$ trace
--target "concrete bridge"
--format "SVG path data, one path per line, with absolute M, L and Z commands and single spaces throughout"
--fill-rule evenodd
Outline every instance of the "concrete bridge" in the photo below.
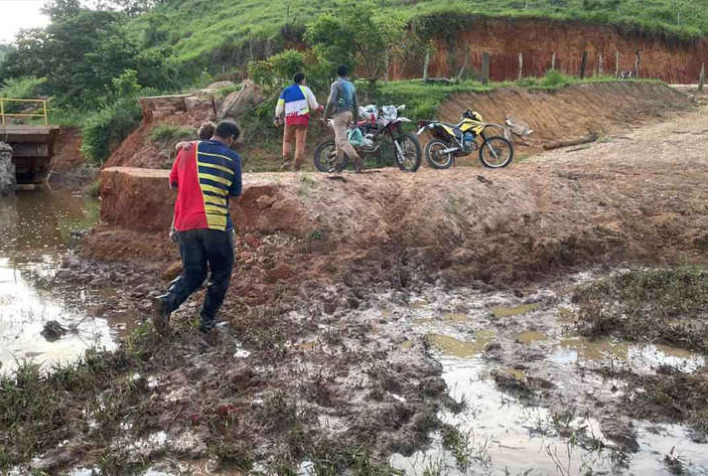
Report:
M 18 185 L 40 184 L 46 179 L 51 169 L 51 161 L 54 151 L 54 145 L 59 132 L 59 128 L 48 124 L 46 100 L 12 99 L 0 98 L 0 142 L 5 142 L 12 147 L 12 161 L 15 166 Z M 14 113 L 8 112 L 19 108 L 20 112 Z M 31 122 L 27 124 L 22 122 Z

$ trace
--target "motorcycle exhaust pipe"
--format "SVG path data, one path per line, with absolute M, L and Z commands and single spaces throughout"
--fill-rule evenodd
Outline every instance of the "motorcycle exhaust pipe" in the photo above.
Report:
M 443 154 L 447 154 L 456 152 L 460 150 L 459 147 L 453 147 L 455 148 L 450 148 L 442 150 L 441 153 Z

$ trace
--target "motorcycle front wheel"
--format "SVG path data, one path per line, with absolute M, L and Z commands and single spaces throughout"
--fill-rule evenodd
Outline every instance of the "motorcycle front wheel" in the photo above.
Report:
M 427 145 L 425 150 L 426 160 L 431 167 L 435 169 L 447 169 L 451 167 L 454 161 L 454 158 L 452 153 L 443 154 L 442 151 L 447 150 L 450 146 L 440 139 L 432 139 Z
M 348 158 L 345 153 L 342 155 L 341 164 L 337 159 L 337 151 L 334 139 L 332 139 L 321 143 L 316 148 L 314 154 L 314 164 L 317 170 L 321 172 L 330 173 L 337 171 L 337 169 L 342 170 L 346 168 L 348 162 Z
M 405 133 L 395 140 L 394 146 L 397 160 L 396 161 L 399 167 L 403 171 L 416 172 L 420 166 L 421 162 L 421 148 L 417 137 L 412 133 Z
M 514 151 L 513 146 L 510 141 L 503 137 L 499 136 L 494 136 L 486 138 L 479 150 L 479 156 L 480 160 L 485 167 L 492 168 L 501 168 L 506 167 L 512 162 L 514 155 Z

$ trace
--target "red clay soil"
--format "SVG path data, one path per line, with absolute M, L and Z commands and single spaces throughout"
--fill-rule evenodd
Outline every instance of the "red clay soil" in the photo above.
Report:
M 522 153 L 542 151 L 543 145 L 563 140 L 578 139 L 595 132 L 601 137 L 605 135 L 666 117 L 669 112 L 689 108 L 693 103 L 689 97 L 664 84 L 633 82 L 615 82 L 572 85 L 555 91 L 530 91 L 518 88 L 506 88 L 487 93 L 463 93 L 452 95 L 439 106 L 437 116 L 442 120 L 455 123 L 460 120 L 460 114 L 468 108 L 476 109 L 486 121 L 503 124 L 506 116 L 510 115 L 522 119 L 534 132 L 525 139 L 515 139 L 516 150 Z
M 469 30 L 455 34 L 449 41 L 441 39 L 435 42 L 435 49 L 429 67 L 429 76 L 434 77 L 455 77 L 465 62 L 465 56 L 469 50 L 468 70 L 480 72 L 483 52 L 492 54 L 490 72 L 493 81 L 516 80 L 519 72 L 519 53 L 523 53 L 523 76 L 542 76 L 551 68 L 552 56 L 556 52 L 556 70 L 574 76 L 578 75 L 583 52 L 588 52 L 587 76 L 600 72 L 600 63 L 604 74 L 615 75 L 618 51 L 620 55 L 619 71 L 635 71 L 636 51 L 640 53 L 640 77 L 660 79 L 669 83 L 692 83 L 697 81 L 702 63 L 708 61 L 708 38 L 682 41 L 657 35 L 623 32 L 617 27 L 606 25 L 590 25 L 581 23 L 530 19 L 489 19 L 479 18 Z M 425 52 L 413 49 L 402 59 L 392 64 L 390 74 L 391 79 L 421 78 L 422 74 Z
M 112 154 L 106 162 L 105 167 L 122 166 L 152 168 L 169 168 L 173 159 L 175 141 L 169 141 L 165 143 L 156 143 L 151 140 L 150 135 L 157 126 L 174 126 L 194 129 L 195 133 L 199 126 L 205 121 L 214 119 L 215 113 L 213 107 L 198 107 L 189 111 L 182 108 L 168 113 L 158 114 L 153 111 L 146 111 L 145 101 L 153 98 L 141 98 L 141 105 L 143 109 L 143 120 L 140 126 L 130 134 Z
M 292 267 L 308 266 L 307 274 L 328 270 L 335 275 L 351 274 L 354 269 L 365 268 L 364 279 L 387 276 L 396 264 L 430 279 L 442 278 L 454 282 L 478 279 L 499 283 L 544 277 L 561 271 L 599 263 L 704 261 L 708 246 L 708 157 L 704 151 L 708 117 L 705 109 L 676 120 L 652 126 L 578 151 L 559 150 L 503 170 L 494 171 L 461 167 L 446 171 L 423 170 L 413 175 L 390 170 L 335 177 L 319 174 L 247 174 L 244 178 L 246 189 L 242 202 L 232 205 L 232 214 L 242 239 L 261 240 L 273 235 L 298 243 L 298 257 L 284 263 Z M 89 248 L 96 257 L 131 259 L 130 254 L 114 251 L 110 244 L 116 227 L 149 236 L 141 257 L 164 242 L 171 218 L 172 199 L 166 185 L 166 172 L 111 169 L 102 172 L 103 227 L 91 237 Z M 319 267 L 312 265 L 312 260 L 319 260 Z
M 80 150 L 82 141 L 81 130 L 78 128 L 66 127 L 62 127 L 55 142 L 54 149 L 54 154 L 52 160 L 52 167 L 54 171 L 62 172 L 80 167 L 84 164 L 84 159 Z

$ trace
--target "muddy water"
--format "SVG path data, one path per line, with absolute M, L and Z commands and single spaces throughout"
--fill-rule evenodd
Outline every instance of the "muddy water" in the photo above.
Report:
M 444 366 L 443 376 L 454 399 L 465 403 L 464 409 L 458 413 L 442 410 L 441 419 L 457 428 L 464 437 L 464 454 L 465 463 L 461 466 L 454 450 L 444 448 L 441 434 L 436 434 L 430 446 L 408 457 L 397 454 L 391 456 L 390 463 L 408 474 L 585 474 L 589 472 L 604 474 L 669 474 L 665 461 L 667 455 L 679 455 L 687 474 L 708 474 L 708 445 L 694 442 L 690 429 L 680 425 L 654 424 L 644 421 L 631 421 L 639 449 L 636 453 L 621 452 L 619 444 L 603 433 L 603 424 L 591 416 L 602 414 L 594 408 L 595 401 L 603 401 L 608 409 L 624 394 L 624 382 L 607 380 L 588 370 L 605 366 L 629 369 L 638 373 L 653 373 L 659 366 L 668 365 L 685 372 L 693 372 L 705 365 L 705 356 L 662 345 L 635 344 L 608 339 L 593 341 L 574 335 L 569 325 L 574 309 L 567 290 L 593 278 L 587 274 L 575 276 L 553 289 L 543 289 L 520 299 L 511 294 L 456 290 L 451 293 L 433 290 L 412 298 L 407 306 L 398 308 L 386 303 L 387 313 L 405 316 L 404 332 L 426 340 L 432 354 Z M 512 385 L 502 385 L 497 382 L 524 382 L 532 378 L 548 380 L 554 404 L 536 403 L 515 393 Z
M 83 310 L 93 297 L 83 289 L 60 287 L 53 283 L 53 278 L 65 254 L 76 244 L 81 232 L 93 226 L 98 216 L 98 202 L 70 192 L 33 191 L 24 192 L 8 197 L 0 197 L 0 353 L 1 373 L 11 371 L 20 360 L 27 359 L 48 367 L 54 363 L 72 361 L 91 346 L 112 348 L 111 330 L 106 320 L 87 315 Z M 52 343 L 42 336 L 41 332 L 47 321 L 57 321 L 70 331 Z

